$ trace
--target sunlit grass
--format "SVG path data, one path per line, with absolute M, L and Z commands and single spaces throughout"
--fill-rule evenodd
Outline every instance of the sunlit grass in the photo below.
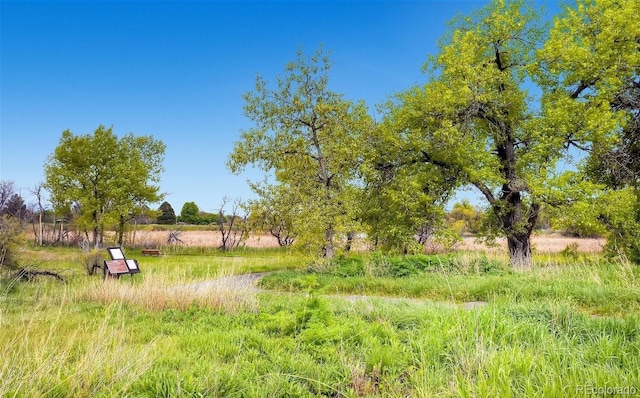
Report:
M 154 344 L 152 340 L 141 344 L 131 341 L 124 319 L 116 306 L 106 308 L 100 317 L 78 317 L 73 306 L 62 299 L 57 307 L 47 303 L 32 309 L 22 316 L 8 316 L 0 313 L 1 336 L 0 341 L 0 396 L 57 396 L 92 397 L 99 393 L 109 392 L 115 396 L 126 392 L 136 380 L 152 366 Z
M 126 304 L 130 306 L 140 308 L 146 311 L 155 312 L 171 309 L 184 311 L 192 307 L 209 309 L 220 312 L 257 311 L 256 289 L 252 285 L 241 283 L 232 278 L 225 278 L 233 268 L 229 268 L 226 272 L 219 271 L 215 274 L 210 274 L 209 278 L 218 278 L 218 283 L 198 283 L 191 278 L 185 277 L 185 272 L 178 271 L 169 278 L 166 274 L 152 273 L 146 275 L 137 284 L 126 275 L 118 279 L 108 278 L 104 281 L 98 281 L 94 280 L 88 283 L 77 292 L 79 299 L 88 302 L 110 305 Z
M 30 282 L 2 282 L 0 301 L 0 396 L 32 396 L 59 397 L 168 396 L 172 397 L 215 396 L 259 397 L 270 396 L 402 397 L 528 396 L 584 396 L 580 386 L 639 387 L 640 373 L 640 280 L 637 266 L 621 262 L 608 262 L 599 257 L 538 259 L 530 272 L 512 271 L 500 256 L 464 254 L 422 260 L 407 264 L 382 258 L 366 264 L 344 262 L 341 267 L 317 272 L 303 271 L 309 260 L 300 254 L 272 250 L 214 254 L 189 252 L 144 258 L 132 250 L 125 255 L 139 260 L 142 273 L 115 280 L 75 273 L 64 283 L 45 278 Z M 48 253 L 37 251 L 49 268 L 73 266 L 82 271 L 82 263 L 74 263 L 72 250 L 55 250 Z M 283 291 L 259 291 L 228 276 L 256 271 L 279 271 L 265 277 L 263 287 L 277 287 Z M 468 310 L 453 304 L 471 300 L 488 301 L 488 305 Z M 378 297 L 347 300 L 337 294 L 366 294 Z M 421 300 L 388 300 L 387 296 L 416 297 Z
M 352 259 L 338 260 L 331 266 L 316 272 L 302 270 L 279 272 L 267 276 L 260 282 L 263 288 L 294 292 L 304 292 L 310 289 L 323 294 L 371 295 L 401 297 L 453 302 L 510 300 L 514 302 L 527 301 L 544 302 L 562 300 L 590 314 L 597 315 L 623 316 L 630 312 L 640 312 L 640 268 L 627 262 L 605 260 L 594 257 L 572 261 L 553 262 L 548 260 L 536 262 L 532 270 L 525 272 L 513 271 L 506 265 L 500 266 L 500 259 L 464 253 L 452 256 L 432 256 L 427 270 L 419 270 L 411 263 L 396 262 L 393 266 L 370 256 L 362 256 L 355 263 Z M 387 270 L 383 272 L 375 271 L 372 263 Z

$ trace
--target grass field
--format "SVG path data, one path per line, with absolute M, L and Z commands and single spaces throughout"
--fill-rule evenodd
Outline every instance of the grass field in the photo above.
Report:
M 601 253 L 606 240 L 602 238 L 582 238 L 568 237 L 555 233 L 540 233 L 532 235 L 532 246 L 537 253 L 556 253 L 574 245 L 579 252 L 590 253 Z M 221 243 L 221 236 L 218 231 L 202 229 L 198 230 L 183 230 L 179 236 L 182 241 L 182 246 L 195 247 L 219 247 Z M 169 231 L 165 230 L 156 230 L 145 229 L 136 232 L 136 245 L 142 247 L 160 247 L 166 245 Z M 495 246 L 489 246 L 472 237 L 464 237 L 462 242 L 456 248 L 462 250 L 480 252 L 501 253 L 506 250 L 506 240 L 497 238 Z M 244 244 L 247 248 L 278 248 L 277 240 L 272 236 L 266 235 L 251 235 Z M 365 247 L 361 241 L 356 247 Z
M 634 264 L 607 261 L 597 254 L 539 254 L 531 272 L 510 271 L 503 257 L 493 254 L 463 253 L 441 256 L 388 257 L 366 254 L 342 257 L 330 263 L 315 262 L 296 252 L 273 249 L 247 249 L 222 255 L 211 249 L 191 247 L 156 257 L 143 257 L 133 250 L 126 256 L 139 259 L 142 274 L 103 282 L 101 277 L 83 275 L 82 254 L 73 249 L 24 249 L 20 256 L 45 268 L 59 270 L 68 280 L 64 283 L 44 278 L 27 283 L 3 279 L 0 288 L 0 397 L 304 397 L 433 396 L 444 397 L 511 396 L 574 397 L 631 393 L 640 389 L 640 272 Z M 251 272 L 268 272 L 257 289 L 227 276 Z M 205 285 L 201 282 L 222 277 L 222 283 Z M 468 301 L 485 305 L 461 306 Z

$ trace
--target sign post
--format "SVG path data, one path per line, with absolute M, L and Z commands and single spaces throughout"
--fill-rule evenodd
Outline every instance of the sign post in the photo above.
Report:
M 105 279 L 107 275 L 111 277 L 118 278 L 124 274 L 130 274 L 132 275 L 140 272 L 139 266 L 137 260 L 133 259 L 126 259 L 120 247 L 109 247 L 107 250 L 111 259 L 112 260 L 105 260 L 103 267 L 103 279 Z

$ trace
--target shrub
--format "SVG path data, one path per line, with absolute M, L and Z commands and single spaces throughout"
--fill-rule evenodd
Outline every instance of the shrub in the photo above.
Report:
M 95 249 L 93 250 L 84 252 L 82 257 L 85 269 L 88 275 L 93 275 L 96 269 L 101 265 L 105 258 L 104 253 L 103 255 L 104 250 Z
M 21 228 L 18 220 L 12 217 L 3 214 L 0 218 L 0 271 L 4 268 L 12 269 L 16 267 L 15 251 L 21 236 Z
M 491 260 L 486 257 L 471 257 L 447 255 L 425 255 L 387 256 L 375 253 L 369 256 L 348 256 L 342 255 L 330 260 L 322 259 L 311 262 L 307 267 L 307 272 L 340 277 L 385 277 L 402 278 L 426 273 L 467 274 L 501 274 L 510 270 L 501 261 Z

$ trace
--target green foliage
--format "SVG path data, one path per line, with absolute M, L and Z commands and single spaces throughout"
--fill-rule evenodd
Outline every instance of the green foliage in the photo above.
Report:
M 185 202 L 183 206 L 181 211 L 179 220 L 186 223 L 191 224 L 197 224 L 201 221 L 199 213 L 199 209 L 195 202 Z
M 3 271 L 7 269 L 14 269 L 17 265 L 17 261 L 16 256 L 21 239 L 22 229 L 19 220 L 14 217 L 6 215 L 0 215 L 0 271 Z
M 176 224 L 176 218 L 175 211 L 169 203 L 165 201 L 160 206 L 158 210 L 159 214 L 157 218 L 157 224 Z
M 77 209 L 79 213 L 76 224 L 92 232 L 94 246 L 101 244 L 105 226 L 123 222 L 145 204 L 158 201 L 161 197 L 158 185 L 164 157 L 165 145 L 151 136 L 135 136 L 131 133 L 121 138 L 116 137 L 111 128 L 99 126 L 93 134 L 76 136 L 69 130 L 64 131 L 58 145 L 46 161 L 45 167 L 46 187 L 51 194 L 51 199 L 56 209 L 66 211 Z
M 640 214 L 638 205 L 639 201 L 637 192 L 633 187 L 614 190 L 602 190 L 591 198 L 579 201 L 570 206 L 554 212 L 554 223 L 556 227 L 583 237 L 596 236 L 607 236 L 607 242 L 605 249 L 609 256 L 620 256 L 624 257 L 635 263 L 640 263 Z
M 259 199 L 249 201 L 249 222 L 251 230 L 266 231 L 277 239 L 279 246 L 283 247 L 292 245 L 298 235 L 296 228 L 296 224 L 301 224 L 300 220 L 305 211 L 299 197 L 298 193 L 283 183 L 276 185 L 270 185 L 265 182 L 264 184 L 250 183 L 252 190 L 258 194 Z
M 447 193 L 451 188 L 438 179 L 438 173 L 430 167 L 421 167 L 417 164 L 407 168 L 401 165 L 388 166 L 384 164 L 383 156 L 398 162 L 405 150 L 398 148 L 397 153 L 388 147 L 376 147 L 371 149 L 371 153 L 366 156 L 373 167 L 363 166 L 366 184 L 359 215 L 364 225 L 368 238 L 376 249 L 389 252 L 414 253 L 424 251 L 424 242 L 443 226 L 444 204 L 447 200 Z M 375 154 L 378 149 L 381 153 Z
M 199 214 L 199 220 L 200 224 L 207 225 L 213 225 L 218 223 L 219 221 L 219 214 L 200 211 Z
M 530 235 L 545 204 L 561 207 L 567 204 L 584 185 L 566 185 L 577 180 L 556 178 L 556 167 L 560 161 L 571 162 L 567 149 L 605 148 L 611 145 L 633 112 L 628 101 L 630 87 L 637 85 L 639 54 L 637 42 L 640 36 L 637 19 L 638 3 L 614 0 L 597 2 L 579 1 L 576 9 L 568 9 L 557 18 L 547 36 L 536 15 L 523 1 L 496 1 L 470 16 L 458 18 L 425 69 L 430 79 L 423 87 L 415 87 L 399 94 L 387 105 L 384 119 L 370 141 L 377 150 L 369 169 L 373 177 L 369 181 L 397 180 L 395 202 L 384 197 L 383 189 L 381 199 L 393 206 L 378 206 L 381 214 L 394 216 L 396 209 L 404 209 L 406 198 L 416 198 L 410 203 L 422 203 L 423 198 L 437 204 L 455 188 L 466 185 L 475 186 L 487 201 L 490 209 L 483 227 L 476 229 L 490 237 L 500 235 L 507 238 L 512 263 L 517 266 L 531 266 Z M 402 219 L 402 213 L 421 214 L 425 207 L 416 212 L 399 211 L 398 225 L 405 226 L 413 224 Z M 541 93 L 539 97 L 532 97 L 525 88 L 536 83 Z M 595 191 L 582 192 L 587 197 Z
M 547 115 L 548 126 L 571 145 L 591 150 L 583 168 L 590 180 L 620 192 L 591 193 L 584 203 L 574 205 L 571 214 L 575 215 L 578 233 L 602 233 L 608 236 L 608 249 L 638 261 L 639 218 L 633 207 L 638 205 L 628 188 L 637 189 L 639 164 L 637 156 L 639 80 L 640 74 L 640 21 L 635 17 L 640 11 L 640 5 L 637 1 L 609 0 L 595 2 L 579 0 L 574 8 L 567 8 L 562 16 L 556 19 L 548 40 L 538 53 L 540 64 L 537 79 L 544 88 L 543 106 Z
M 255 90 L 244 95 L 245 102 L 244 113 L 255 125 L 242 133 L 241 141 L 236 142 L 227 165 L 233 173 L 240 173 L 246 165 L 253 164 L 268 173 L 273 173 L 274 182 L 295 193 L 296 204 L 305 210 L 299 216 L 285 208 L 287 215 L 295 217 L 299 243 L 330 258 L 336 251 L 336 236 L 354 230 L 354 225 L 357 191 L 355 183 L 357 159 L 360 137 L 371 129 L 372 122 L 363 103 L 353 104 L 328 88 L 329 59 L 319 50 L 308 58 L 299 50 L 297 60 L 286 65 L 284 76 L 278 78 L 277 88 L 271 89 L 261 77 L 257 77 Z
M 527 107 L 528 99 L 524 86 L 529 67 L 534 61 L 534 49 L 541 36 L 534 13 L 527 9 L 522 2 L 507 2 L 495 1 L 472 16 L 455 21 L 451 33 L 442 43 L 438 54 L 432 57 L 428 66 L 430 81 L 422 87 L 416 87 L 398 95 L 395 102 L 388 104 L 386 116 L 378 140 L 384 148 L 396 148 L 385 162 L 394 164 L 395 151 L 405 153 L 400 160 L 403 167 L 424 167 L 446 199 L 453 188 L 468 184 L 477 188 L 486 198 L 497 221 L 495 227 L 510 240 L 510 251 L 515 262 L 530 261 L 529 236 L 540 207 L 539 199 L 532 195 L 532 179 L 545 178 L 545 167 L 551 167 L 556 159 L 535 149 L 545 139 L 536 135 L 538 130 L 532 126 L 533 112 Z M 425 184 L 417 184 L 410 192 L 431 191 L 424 188 Z
M 12 217 L 22 223 L 28 220 L 29 216 L 26 205 L 22 197 L 18 194 L 14 194 L 5 202 L 4 206 L 0 206 L 0 215 L 7 215 Z
M 575 260 L 578 258 L 578 244 L 575 242 L 566 246 L 561 252 L 561 254 L 565 257 Z
M 324 261 L 323 266 L 318 267 L 316 261 L 307 267 L 307 271 L 316 273 L 320 275 L 327 275 L 339 277 L 385 277 L 402 278 L 430 273 L 465 274 L 476 274 L 481 273 L 498 274 L 508 271 L 501 262 L 481 257 L 474 258 L 471 262 L 466 262 L 457 261 L 454 255 L 423 255 L 391 256 L 375 253 L 367 256 L 350 256 L 340 255 L 329 261 Z M 309 286 L 305 281 L 304 285 Z
M 453 206 L 452 210 L 447 214 L 447 223 L 461 234 L 466 232 L 476 234 L 480 232 L 482 220 L 484 214 L 483 210 L 470 204 L 469 200 L 464 200 L 461 202 L 456 202 Z

